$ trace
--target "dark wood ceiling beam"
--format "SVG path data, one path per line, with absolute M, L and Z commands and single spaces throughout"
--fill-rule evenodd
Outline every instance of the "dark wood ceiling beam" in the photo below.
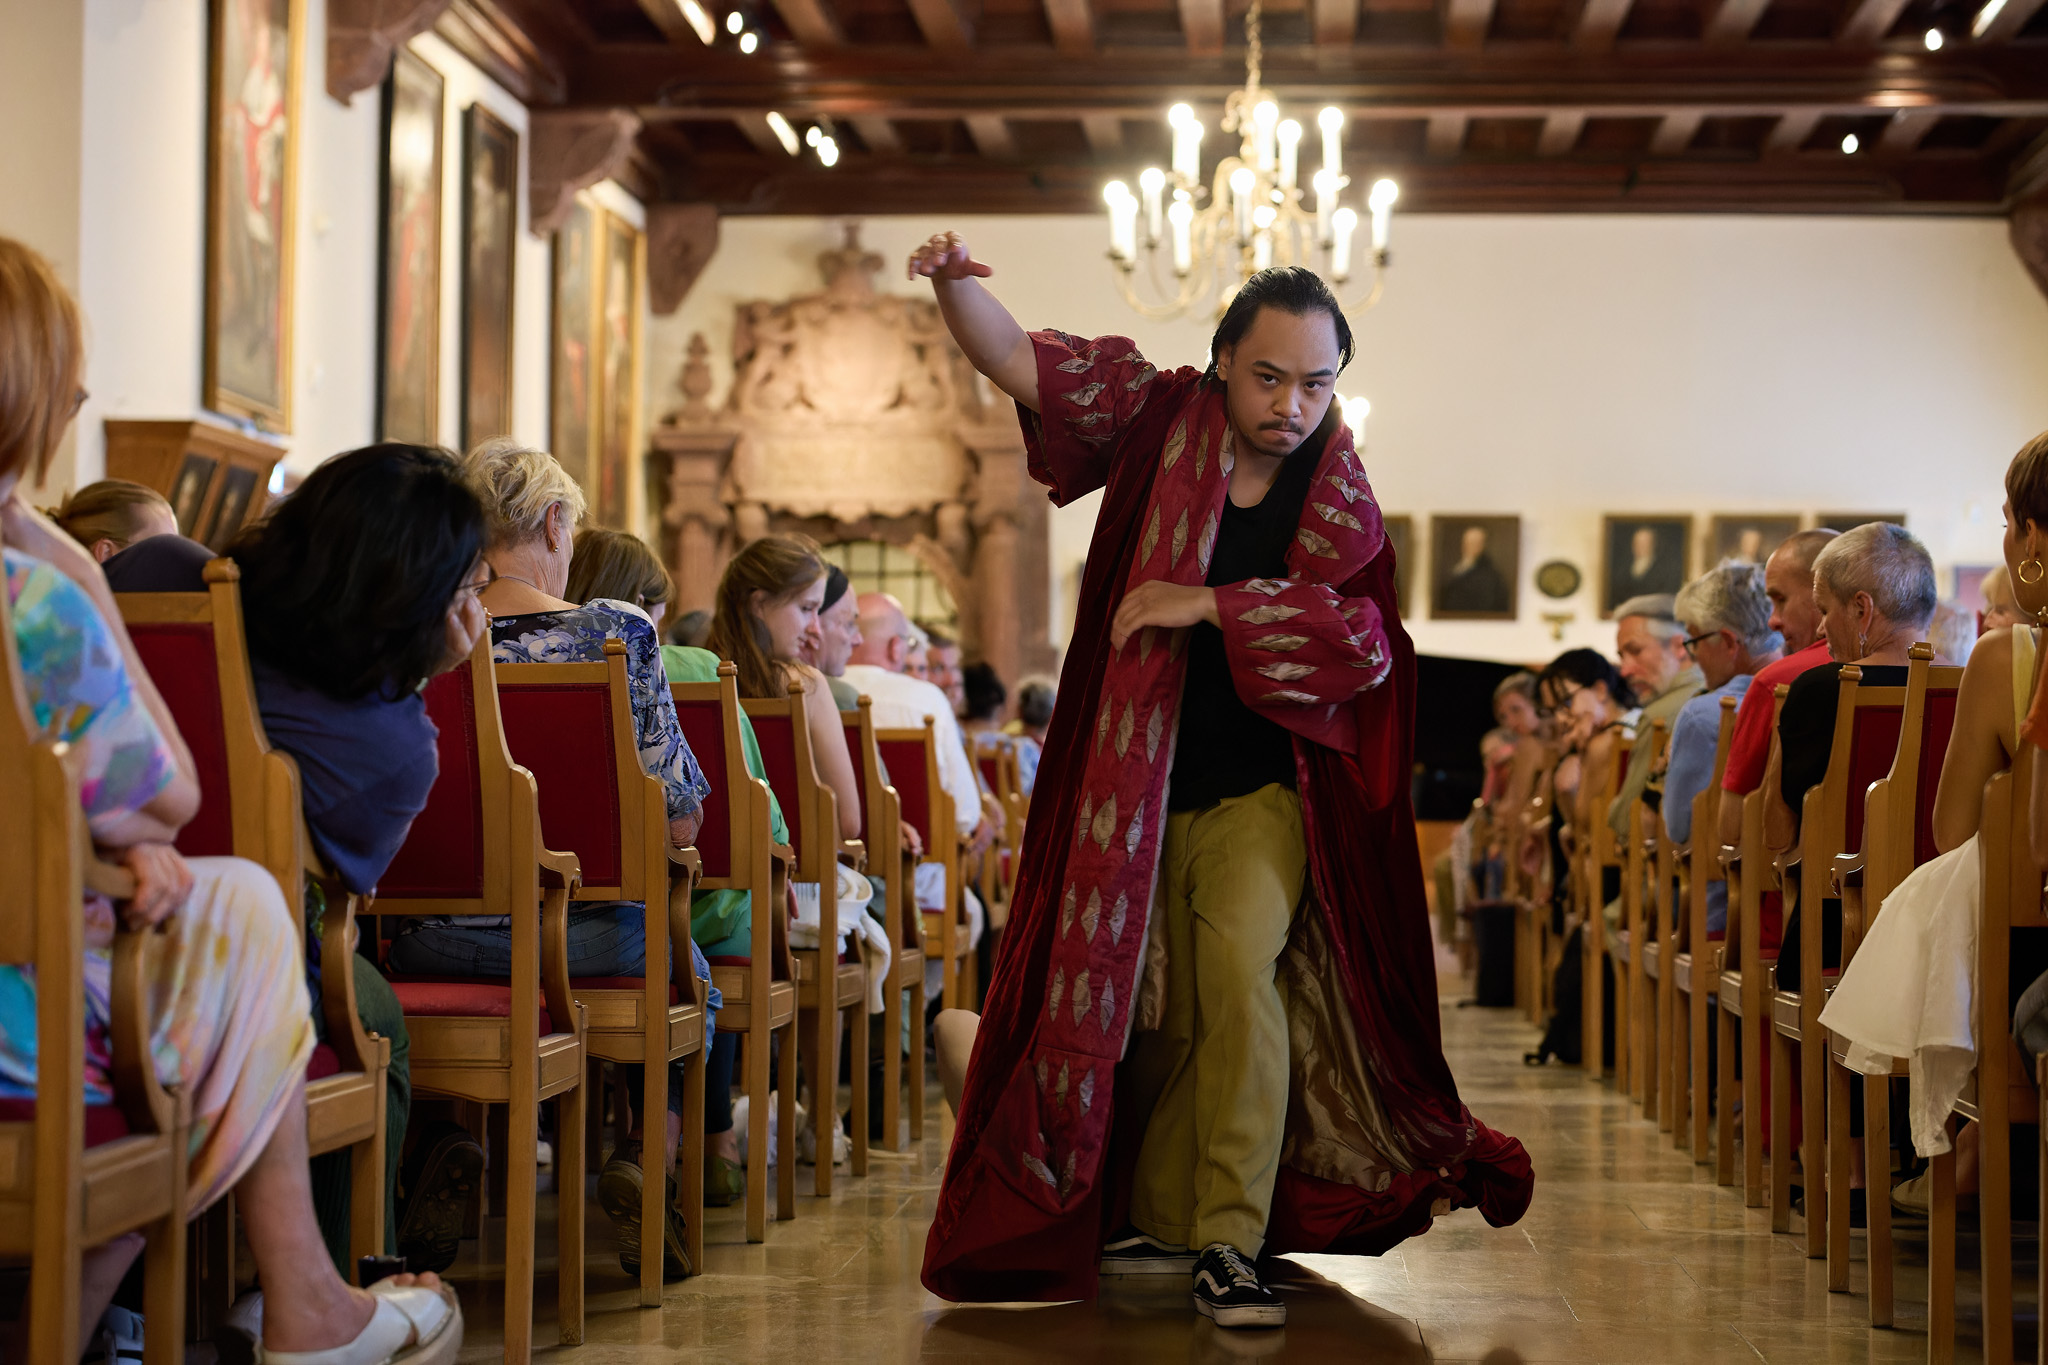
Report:
M 1836 43 L 1846 46 L 1870 47 L 1881 43 L 1909 4 L 1911 0 L 1853 0 L 1836 33 Z
M 1766 139 L 1763 150 L 1768 155 L 1790 155 L 1798 152 L 1812 135 L 1822 116 L 1821 112 L 1809 110 L 1786 113 L 1780 118 Z
M 1428 155 L 1434 158 L 1454 158 L 1461 152 L 1468 129 L 1468 120 L 1465 115 L 1453 113 L 1432 114 L 1428 119 L 1425 142 Z
M 1123 147 L 1123 131 L 1121 118 L 1113 115 L 1090 114 L 1082 116 L 1081 122 L 1086 139 L 1092 152 L 1098 156 L 1108 156 L 1120 152 Z
M 1877 149 L 1880 155 L 1901 156 L 1913 154 L 1943 116 L 1939 110 L 1912 109 L 1896 111 L 1880 138 Z
M 2004 43 L 2016 36 L 2024 29 L 2047 0 L 2007 0 L 1982 34 L 1974 39 L 1980 43 Z
M 1319 46 L 1347 46 L 1355 41 L 1359 19 L 1360 0 L 1311 0 L 1311 5 L 1314 39 Z
M 982 156 L 997 161 L 1011 161 L 1017 158 L 1017 149 L 1006 119 L 999 115 L 967 115 L 965 122 L 976 146 Z
M 1090 0 L 1043 0 L 1046 17 L 1056 51 L 1063 56 L 1079 56 L 1091 53 L 1095 47 L 1094 22 Z
M 1745 43 L 1769 6 L 1770 0 L 1719 0 L 1704 29 L 1703 39 L 1709 46 L 1726 47 Z
M 2011 161 L 2004 187 L 2004 197 L 2008 203 L 2033 199 L 2048 193 L 2048 132 L 2038 137 Z
M 896 156 L 903 154 L 904 148 L 900 138 L 889 119 L 881 116 L 853 116 L 848 120 L 872 153 L 883 156 Z
M 1551 157 L 1566 155 L 1574 149 L 1583 130 L 1586 119 L 1584 111 L 1556 111 L 1547 116 L 1539 138 L 1538 151 L 1540 156 Z
M 702 44 L 702 38 L 684 17 L 679 7 L 678 0 L 639 0 L 641 10 L 667 37 L 673 43 L 685 46 Z
M 928 44 L 936 51 L 962 53 L 973 47 L 974 41 L 972 24 L 954 0 L 908 0 L 913 15 Z
M 492 0 L 454 0 L 435 22 L 434 33 L 525 104 L 560 104 L 567 96 L 570 83 L 565 58 L 575 39 L 561 32 L 559 17 L 527 13 L 523 7 L 509 7 Z
M 1179 16 L 1188 53 L 1199 56 L 1219 54 L 1223 51 L 1224 35 L 1224 14 L 1222 0 L 1177 0 Z
M 810 47 L 837 47 L 844 44 L 845 36 L 837 20 L 828 7 L 828 0 L 772 0 L 776 10 L 799 44 Z
M 1475 51 L 1483 46 L 1494 15 L 1495 0 L 1444 0 L 1446 5 L 1443 25 L 1444 43 L 1447 48 L 1460 51 Z
M 1571 38 L 1572 47 L 1583 52 L 1604 52 L 1612 48 L 1633 6 L 1633 0 L 1585 0 Z
M 1664 115 L 1652 137 L 1650 148 L 1652 155 L 1670 157 L 1683 155 L 1697 134 L 1704 117 L 1701 110 L 1677 110 Z

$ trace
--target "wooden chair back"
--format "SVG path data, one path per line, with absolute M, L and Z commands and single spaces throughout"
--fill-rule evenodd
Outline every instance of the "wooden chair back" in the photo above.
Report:
M 908 854 L 892 855 L 891 850 L 900 849 L 899 827 L 903 821 L 901 796 L 884 778 L 870 699 L 862 695 L 855 710 L 841 712 L 847 743 L 860 774 L 862 843 L 869 852 L 869 871 L 884 881 L 885 903 L 896 911 L 891 948 L 922 951 L 921 924 L 909 883 L 914 865 Z
M 972 952 L 965 921 L 962 873 L 962 841 L 957 828 L 954 799 L 941 786 L 934 720 L 927 716 L 921 729 L 877 729 L 877 751 L 901 797 L 902 819 L 916 831 L 923 847 L 922 863 L 937 863 L 945 868 L 946 904 L 942 910 L 924 912 L 928 956 L 935 927 L 943 970 L 943 994 L 948 1008 L 971 1007 L 960 987 L 962 959 Z

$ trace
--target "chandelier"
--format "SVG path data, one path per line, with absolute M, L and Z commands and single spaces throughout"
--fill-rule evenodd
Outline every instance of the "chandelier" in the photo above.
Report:
M 1110 223 L 1110 257 L 1120 294 L 1135 311 L 1153 320 L 1175 317 L 1210 302 L 1219 317 L 1238 288 L 1259 268 L 1295 264 L 1316 270 L 1341 291 L 1353 279 L 1360 214 L 1339 202 L 1350 181 L 1342 171 L 1343 111 L 1327 106 L 1318 115 L 1323 163 L 1308 184 L 1310 203 L 1299 178 L 1303 125 L 1283 116 L 1278 101 L 1261 84 L 1261 0 L 1253 0 L 1245 18 L 1247 84 L 1226 98 L 1220 131 L 1239 136 L 1238 154 L 1221 158 L 1205 186 L 1202 173 L 1203 124 L 1188 104 L 1174 104 L 1167 117 L 1172 137 L 1172 170 L 1148 167 L 1139 174 L 1137 195 L 1122 181 L 1113 181 L 1103 190 Z M 1357 300 L 1341 304 L 1347 314 L 1361 313 L 1379 302 L 1388 258 L 1389 217 L 1399 189 L 1391 179 L 1378 179 L 1365 197 L 1369 215 L 1368 284 Z M 1151 302 L 1142 296 L 1136 277 L 1142 250 Z M 1161 244 L 1169 248 L 1172 284 L 1161 278 Z

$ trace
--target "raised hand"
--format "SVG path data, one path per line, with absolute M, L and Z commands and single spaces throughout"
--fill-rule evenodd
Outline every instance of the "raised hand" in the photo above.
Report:
M 913 279 L 923 277 L 956 281 L 972 277 L 985 278 L 992 276 L 994 272 L 988 265 L 973 260 L 970 250 L 958 233 L 948 232 L 933 235 L 927 242 L 914 251 L 909 259 L 907 277 Z

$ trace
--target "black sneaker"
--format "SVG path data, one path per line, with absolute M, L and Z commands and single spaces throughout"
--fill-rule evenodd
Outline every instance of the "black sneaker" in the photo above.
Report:
M 469 1133 L 450 1122 L 422 1132 L 402 1173 L 396 1245 L 409 1270 L 442 1272 L 450 1268 L 457 1258 L 471 1200 L 477 1196 L 486 1160 L 482 1149 Z
M 1128 1225 L 1103 1245 L 1099 1274 L 1113 1276 L 1121 1275 L 1192 1274 L 1196 1264 L 1196 1255 L 1188 1248 L 1159 1241 Z
M 613 1152 L 602 1170 L 597 1183 L 598 1203 L 614 1224 L 621 1268 L 629 1277 L 639 1277 L 642 1247 L 641 1204 L 644 1177 L 640 1164 L 640 1144 L 631 1141 Z M 663 1283 L 673 1283 L 689 1276 L 692 1270 L 685 1243 L 685 1223 L 676 1208 L 677 1186 L 672 1175 L 665 1181 Z
M 1225 1328 L 1275 1328 L 1285 1325 L 1286 1309 L 1280 1299 L 1262 1284 L 1252 1263 L 1230 1244 L 1213 1243 L 1202 1252 L 1194 1270 L 1192 1297 L 1196 1310 Z

